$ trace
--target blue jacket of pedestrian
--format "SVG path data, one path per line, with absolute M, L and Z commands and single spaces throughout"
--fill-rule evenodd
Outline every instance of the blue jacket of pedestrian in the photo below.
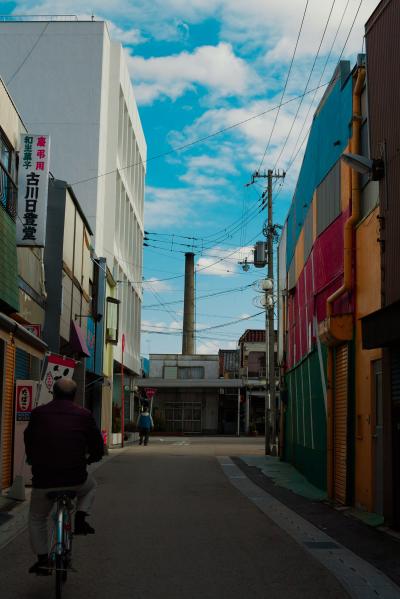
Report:
M 149 412 L 147 411 L 141 414 L 139 418 L 138 424 L 138 428 L 140 429 L 144 429 L 149 430 L 154 427 L 153 426 L 153 421 L 151 416 Z

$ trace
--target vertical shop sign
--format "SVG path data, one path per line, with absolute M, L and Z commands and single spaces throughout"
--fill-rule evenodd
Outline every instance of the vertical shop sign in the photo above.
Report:
M 45 242 L 47 209 L 48 189 L 49 165 L 50 137 L 46 135 L 36 135 L 22 134 L 21 139 L 21 147 L 18 178 L 18 198 L 17 225 L 17 246 L 45 247 Z
M 40 386 L 40 391 L 38 399 L 38 405 L 46 404 L 53 399 L 53 387 L 56 381 L 65 378 L 72 379 L 76 364 L 75 360 L 54 354 L 49 354 L 48 359 L 47 366 L 42 380 Z

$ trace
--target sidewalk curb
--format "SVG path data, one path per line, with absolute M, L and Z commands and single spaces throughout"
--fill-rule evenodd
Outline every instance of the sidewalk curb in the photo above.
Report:
M 30 499 L 30 489 L 26 487 L 27 499 L 16 506 L 9 512 L 12 517 L 10 520 L 0 525 L 0 551 L 5 547 L 27 528 Z M 100 462 L 89 465 L 88 469 L 89 473 L 93 473 L 111 460 L 127 450 L 131 446 L 124 448 L 111 449 L 108 455 L 104 456 Z
M 352 599 L 400 599 L 400 588 L 382 572 L 296 513 L 250 480 L 242 470 L 227 455 L 217 458 L 224 473 L 230 482 L 261 511 L 278 526 L 283 530 L 307 552 L 315 559 L 331 572 L 342 585 Z

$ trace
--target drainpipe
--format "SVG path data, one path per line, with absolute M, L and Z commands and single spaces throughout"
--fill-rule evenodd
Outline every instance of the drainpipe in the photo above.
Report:
M 326 309 L 328 321 L 333 315 L 333 305 L 336 300 L 352 288 L 352 267 L 354 227 L 359 220 L 361 195 L 360 188 L 360 174 L 351 168 L 351 189 L 350 196 L 351 214 L 344 226 L 344 244 L 343 285 L 327 299 Z M 333 406 L 333 378 L 334 370 L 333 347 L 328 345 L 327 368 L 327 489 L 329 498 L 333 498 L 334 478 L 334 429 Z M 352 137 L 350 143 L 350 152 L 356 154 L 360 154 L 361 128 L 361 95 L 366 73 L 362 65 L 358 70 L 357 77 L 353 93 Z

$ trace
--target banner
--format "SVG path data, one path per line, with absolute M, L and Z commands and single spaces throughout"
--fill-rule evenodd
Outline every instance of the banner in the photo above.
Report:
M 41 383 L 39 396 L 37 405 L 41 405 L 50 402 L 53 398 L 53 387 L 55 382 L 63 378 L 72 379 L 76 363 L 74 359 L 59 356 L 51 353 L 48 357 L 47 366 Z
M 31 412 L 33 408 L 34 402 L 36 397 L 37 383 L 36 381 L 28 380 L 16 380 L 16 406 L 15 413 L 17 422 L 22 422 L 29 421 Z
M 47 210 L 49 166 L 50 137 L 46 135 L 36 135 L 22 134 L 21 139 L 21 144 L 18 179 L 18 207 L 16 227 L 17 233 L 17 246 L 45 247 L 45 243 Z
M 28 424 L 32 410 L 34 405 L 37 392 L 38 382 L 31 380 L 16 380 L 15 411 L 14 446 L 14 476 L 19 475 L 23 476 L 25 483 L 29 482 L 31 478 L 31 469 L 26 463 L 25 459 L 24 432 Z

